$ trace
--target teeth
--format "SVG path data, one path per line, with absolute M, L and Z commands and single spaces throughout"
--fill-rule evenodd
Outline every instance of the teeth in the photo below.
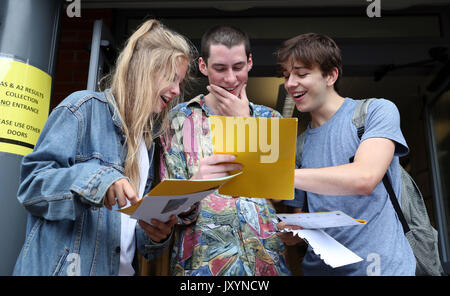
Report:
M 307 93 L 306 92 L 305 90 L 305 92 L 297 93 L 293 94 L 293 97 L 297 98 L 302 96 Z
M 224 89 L 230 92 L 231 91 L 232 91 L 237 88 L 233 87 L 235 88 L 229 88 L 221 87 Z
M 161 96 L 161 99 L 166 103 L 167 103 L 171 100 L 163 96 Z

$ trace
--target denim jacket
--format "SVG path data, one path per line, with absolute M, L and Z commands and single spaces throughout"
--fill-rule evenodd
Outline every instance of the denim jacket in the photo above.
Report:
M 106 99 L 106 92 L 102 93 L 80 91 L 72 94 L 54 109 L 47 121 L 33 152 L 25 156 L 22 161 L 18 198 L 28 212 L 28 216 L 25 241 L 14 269 L 14 275 L 117 275 L 120 261 L 120 213 L 103 207 L 104 197 L 109 187 L 117 180 L 124 177 L 124 162 L 126 150 L 122 147 L 125 140 L 117 109 Z M 137 223 L 135 232 L 136 236 L 136 250 L 149 259 L 159 256 L 168 246 L 169 238 L 163 243 L 154 243 Z M 145 192 L 149 192 L 153 179 L 153 156 L 154 146 L 149 151 L 150 168 Z

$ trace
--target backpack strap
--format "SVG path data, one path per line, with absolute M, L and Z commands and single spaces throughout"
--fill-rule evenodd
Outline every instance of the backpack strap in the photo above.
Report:
M 403 230 L 405 234 L 409 232 L 411 230 L 410 229 L 401 209 L 399 203 L 387 174 L 387 171 L 383 178 L 383 183 L 389 195 L 390 199 L 397 214 L 402 225 Z
M 365 99 L 359 100 L 355 109 L 354 112 L 353 116 L 352 121 L 355 126 L 357 130 L 358 138 L 361 139 L 363 134 L 364 134 L 365 124 L 365 120 L 367 115 L 369 104 L 376 98 L 371 98 L 369 99 Z
M 375 98 L 371 98 L 369 99 L 365 99 L 359 100 L 353 114 L 352 121 L 355 126 L 357 130 L 358 138 L 361 140 L 365 130 L 365 121 L 367 114 L 369 105 Z M 386 172 L 382 180 L 385 187 L 389 195 L 392 204 L 402 225 L 405 234 L 410 231 L 409 227 L 402 211 L 400 205 L 396 196 L 389 178 L 387 172 Z M 353 156 L 350 160 L 352 162 L 353 160 Z
M 305 140 L 305 136 L 303 132 L 302 134 L 299 135 L 297 139 L 296 154 L 296 158 L 295 163 L 299 169 L 301 167 L 302 159 L 302 152 Z

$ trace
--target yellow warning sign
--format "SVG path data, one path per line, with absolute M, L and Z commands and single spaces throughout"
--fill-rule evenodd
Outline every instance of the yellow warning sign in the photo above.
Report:
M 39 69 L 30 65 L 5 57 L 0 57 L 0 152 L 4 152 L 22 155 L 26 155 L 32 151 L 37 141 L 41 131 L 48 117 L 51 87 L 51 76 Z

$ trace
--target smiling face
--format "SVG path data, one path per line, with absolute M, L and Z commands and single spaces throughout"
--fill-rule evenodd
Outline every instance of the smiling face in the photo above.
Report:
M 300 62 L 295 61 L 290 65 L 286 65 L 284 68 L 283 75 L 285 79 L 285 90 L 292 96 L 297 108 L 301 112 L 313 112 L 323 105 L 327 97 L 333 89 L 333 86 L 337 78 L 337 69 L 333 70 L 330 74 L 324 76 L 318 66 L 313 66 L 309 68 Z
M 199 58 L 199 68 L 202 73 L 208 77 L 209 83 L 221 87 L 236 96 L 239 96 L 242 87 L 247 83 L 248 77 L 248 73 L 252 67 L 252 60 L 251 53 L 247 60 L 247 57 L 244 44 L 237 45 L 230 48 L 220 44 L 214 44 L 210 46 L 210 54 L 208 59 L 206 62 L 203 58 Z
M 165 108 L 167 108 L 168 104 L 175 98 L 180 95 L 180 84 L 184 79 L 188 68 L 188 64 L 184 61 L 180 61 L 177 67 L 176 74 L 173 80 L 169 82 L 169 84 L 159 92 L 158 99 L 159 100 L 155 111 L 157 113 L 161 112 Z

